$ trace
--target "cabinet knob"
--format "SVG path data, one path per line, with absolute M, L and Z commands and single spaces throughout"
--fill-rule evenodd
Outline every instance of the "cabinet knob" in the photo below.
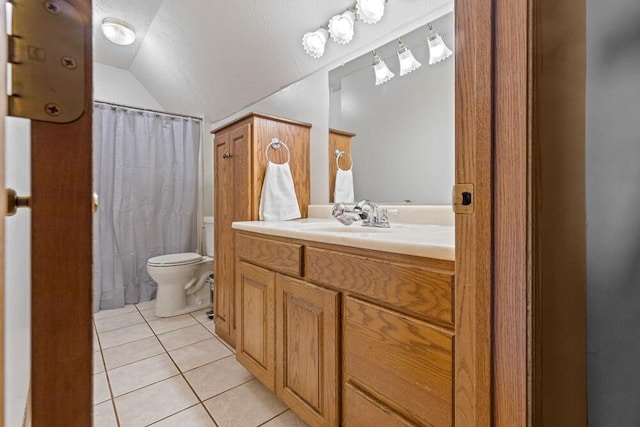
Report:
M 222 158 L 224 159 L 231 158 L 232 156 L 232 154 L 230 153 L 223 153 Z

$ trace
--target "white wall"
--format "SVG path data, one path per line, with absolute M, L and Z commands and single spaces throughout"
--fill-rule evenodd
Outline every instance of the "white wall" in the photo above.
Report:
M 640 2 L 636 0 L 615 0 L 609 1 L 587 0 L 587 141 L 586 160 L 587 216 L 588 364 L 589 424 L 595 426 L 640 427 L 640 280 L 640 16 Z
M 93 63 L 94 100 L 108 102 L 146 109 L 159 110 L 164 110 L 163 106 L 158 102 L 136 78 L 132 73 L 127 70 L 98 63 Z

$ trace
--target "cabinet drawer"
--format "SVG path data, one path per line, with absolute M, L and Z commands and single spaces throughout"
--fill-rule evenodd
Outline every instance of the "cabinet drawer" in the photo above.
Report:
M 344 413 L 353 413 L 352 405 L 360 405 L 359 400 L 351 401 L 346 387 L 350 386 L 364 391 L 407 419 L 419 425 L 438 426 L 451 426 L 453 406 L 453 336 L 429 324 L 347 296 L 344 304 L 345 310 L 343 344 L 343 361 L 345 385 Z
M 368 297 L 396 307 L 402 311 L 422 316 L 428 316 L 452 324 L 453 320 L 453 273 L 435 271 L 420 267 L 398 265 L 381 259 L 376 259 L 316 248 L 305 248 L 305 273 L 308 280 L 327 286 L 336 287 L 344 291 Z
M 302 256 L 303 246 L 298 244 L 276 241 L 245 235 L 240 233 L 236 233 L 236 256 L 241 259 L 270 269 L 271 270 L 287 274 L 298 276 L 302 276 Z

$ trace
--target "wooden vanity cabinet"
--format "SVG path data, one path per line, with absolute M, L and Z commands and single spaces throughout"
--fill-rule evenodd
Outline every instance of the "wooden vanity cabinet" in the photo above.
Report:
M 238 332 L 237 359 L 311 426 L 452 426 L 454 402 L 454 325 L 453 320 L 454 262 L 406 256 L 282 238 L 236 231 L 237 294 Z
M 251 113 L 231 123 L 212 131 L 214 138 L 214 276 L 215 283 L 214 320 L 217 335 L 234 347 L 236 339 L 235 298 L 235 259 L 233 231 L 230 224 L 235 221 L 254 220 L 259 219 L 259 206 L 263 180 L 266 167 L 265 150 L 273 138 L 281 139 L 290 150 L 290 167 L 302 217 L 306 217 L 310 199 L 309 160 L 310 124 L 255 113 Z M 277 164 L 287 160 L 286 150 L 281 148 L 276 150 L 269 150 L 269 159 Z

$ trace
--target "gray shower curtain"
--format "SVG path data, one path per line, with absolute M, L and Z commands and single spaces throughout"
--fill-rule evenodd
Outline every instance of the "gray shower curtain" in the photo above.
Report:
M 93 136 L 93 186 L 99 197 L 99 210 L 94 216 L 93 235 L 93 311 L 122 307 L 126 304 L 147 301 L 155 297 L 156 286 L 146 271 L 148 258 L 165 254 L 196 251 L 197 247 L 197 193 L 198 159 L 201 121 L 194 119 L 173 116 L 97 103 L 94 107 Z

